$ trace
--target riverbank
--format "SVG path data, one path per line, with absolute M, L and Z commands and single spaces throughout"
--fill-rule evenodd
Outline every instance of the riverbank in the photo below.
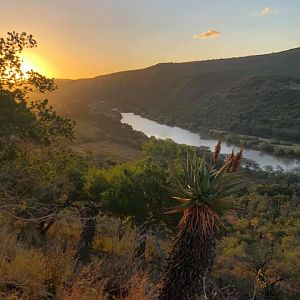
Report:
M 238 147 L 242 144 L 245 149 L 255 150 L 258 151 L 262 151 L 275 156 L 288 159 L 300 159 L 300 144 L 287 141 L 279 140 L 275 138 L 268 138 L 257 136 L 246 135 L 240 134 L 230 131 L 221 130 L 217 129 L 213 129 L 202 127 L 194 128 L 192 123 L 186 124 L 188 123 L 179 122 L 169 117 L 162 116 L 158 116 L 144 110 L 141 110 L 136 113 L 141 116 L 152 120 L 161 124 L 174 127 L 174 126 L 179 127 L 185 129 L 194 133 L 200 134 L 204 137 L 209 138 L 218 138 L 222 135 L 222 140 L 237 147 Z
M 131 126 L 136 131 L 142 132 L 149 137 L 153 136 L 157 138 L 167 139 L 171 139 L 179 144 L 184 144 L 197 147 L 203 146 L 208 148 L 213 151 L 219 137 L 215 138 L 209 136 L 207 130 L 205 134 L 188 130 L 175 126 L 164 125 L 157 122 L 132 113 L 122 113 L 122 122 Z M 300 161 L 295 159 L 277 156 L 270 154 L 262 150 L 255 150 L 244 148 L 243 154 L 246 159 L 256 162 L 258 164 L 263 168 L 271 167 L 276 169 L 278 166 L 284 170 L 287 171 L 300 167 Z M 230 154 L 233 148 L 237 148 L 234 144 L 226 142 L 222 144 L 222 153 L 226 154 Z
M 217 138 L 221 136 L 222 140 L 232 144 L 238 145 L 242 144 L 246 148 L 248 149 L 264 151 L 273 155 L 280 157 L 284 157 L 294 159 L 300 159 L 300 145 L 290 142 L 273 139 L 264 138 L 256 136 L 244 135 L 233 133 L 228 131 L 208 129 L 207 131 L 208 135 Z

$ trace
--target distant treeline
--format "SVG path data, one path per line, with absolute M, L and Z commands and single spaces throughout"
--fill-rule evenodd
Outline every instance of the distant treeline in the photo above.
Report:
M 56 81 L 59 87 L 58 91 L 49 96 L 50 100 L 58 110 L 66 113 L 70 116 L 88 114 L 88 107 L 93 107 L 93 110 L 109 110 L 117 108 L 142 114 L 165 123 L 176 125 L 195 130 L 202 128 L 226 130 L 241 134 L 254 135 L 262 137 L 273 137 L 284 140 L 300 142 L 300 48 L 290 51 L 268 55 L 245 58 L 176 64 L 160 64 L 146 69 L 112 74 L 84 80 Z

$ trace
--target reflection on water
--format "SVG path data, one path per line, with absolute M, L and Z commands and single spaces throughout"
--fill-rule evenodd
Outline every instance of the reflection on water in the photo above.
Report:
M 190 131 L 177 127 L 173 127 L 165 125 L 162 125 L 156 122 L 132 113 L 122 113 L 122 118 L 121 122 L 126 124 L 131 125 L 134 130 L 143 132 L 145 134 L 149 137 L 153 136 L 157 138 L 165 139 L 169 138 L 179 144 L 184 144 L 194 146 L 204 146 L 209 147 L 212 151 L 216 144 L 217 140 L 213 138 L 208 138 L 203 139 L 200 134 L 190 132 Z M 269 165 L 275 168 L 279 166 L 286 170 L 298 167 L 300 167 L 300 162 L 295 159 L 279 158 L 263 152 L 254 150 L 247 150 L 245 149 L 243 153 L 244 157 L 255 161 L 263 167 Z M 228 154 L 232 152 L 233 145 L 223 143 L 222 148 L 222 154 Z

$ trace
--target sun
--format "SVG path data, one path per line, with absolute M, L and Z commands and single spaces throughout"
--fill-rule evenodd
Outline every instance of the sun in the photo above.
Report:
M 35 53 L 30 52 L 28 51 L 24 51 L 21 55 L 20 57 L 21 61 L 21 70 L 24 75 L 24 77 L 28 77 L 27 72 L 32 71 L 40 73 L 42 75 L 49 77 L 53 77 L 53 74 L 49 65 L 45 59 L 41 56 Z
M 25 78 L 29 77 L 28 76 L 27 72 L 29 72 L 33 70 L 33 71 L 37 71 L 37 67 L 31 62 L 28 60 L 22 60 L 21 66 L 20 70 L 21 68 L 22 73 L 23 73 Z
M 35 53 L 27 52 L 26 50 L 20 54 L 19 58 L 20 64 L 20 68 L 17 67 L 13 65 L 12 67 L 8 66 L 7 66 L 5 72 L 4 70 L 3 76 L 6 80 L 11 81 L 16 81 L 20 82 L 20 81 L 29 79 L 30 74 L 28 73 L 31 71 L 36 72 L 49 78 L 54 78 L 53 74 L 49 65 L 45 59 L 41 56 Z M 20 72 L 21 70 L 22 74 Z

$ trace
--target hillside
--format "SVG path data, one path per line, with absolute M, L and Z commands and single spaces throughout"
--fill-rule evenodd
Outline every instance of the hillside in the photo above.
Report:
M 22 49 L 36 44 L 31 34 L 11 32 L 7 40 L 0 40 L 0 300 L 192 300 L 196 299 L 233 300 L 300 300 L 300 168 L 288 167 L 298 165 L 297 161 L 287 160 L 287 168 L 275 166 L 270 156 L 262 156 L 266 162 L 261 168 L 255 151 L 254 162 L 243 147 L 232 151 L 223 142 L 232 140 L 277 155 L 300 156 L 292 147 L 300 146 L 286 141 L 233 134 L 232 131 L 277 136 L 296 140 L 299 123 L 299 88 L 298 61 L 295 57 L 296 50 L 279 54 L 280 65 L 274 64 L 273 56 L 195 63 L 158 65 L 147 69 L 120 73 L 84 80 L 61 80 L 57 82 L 61 88 L 51 97 L 52 107 L 47 100 L 31 98 L 32 94 L 40 97 L 42 91 L 52 92 L 55 82 L 35 72 L 22 73 L 18 57 Z M 229 128 L 230 131 L 211 129 L 206 132 L 219 138 L 221 133 L 223 141 L 215 139 L 209 150 L 197 134 L 192 134 L 192 139 L 199 138 L 193 146 L 167 139 L 150 138 L 127 124 L 123 124 L 121 112 L 126 110 L 147 115 L 152 118 L 198 130 L 205 128 Z
M 196 130 L 203 128 L 222 129 L 244 134 L 249 134 L 267 137 L 273 137 L 300 142 L 300 48 L 277 53 L 246 57 L 183 63 L 172 63 L 160 64 L 144 69 L 110 74 L 89 79 L 57 81 L 59 89 L 49 97 L 59 110 L 70 116 L 87 116 L 91 107 L 96 111 L 106 111 L 116 107 L 128 111 L 139 113 L 154 119 Z

